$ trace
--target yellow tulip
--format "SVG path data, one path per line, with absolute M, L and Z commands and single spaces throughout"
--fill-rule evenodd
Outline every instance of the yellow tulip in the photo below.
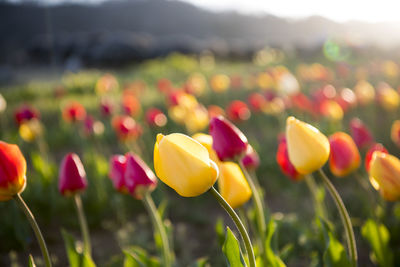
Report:
M 286 134 L 289 158 L 291 162 L 299 173 L 304 174 L 308 174 L 313 172 L 322 167 L 327 162 L 330 152 L 330 146 L 328 138 L 324 135 L 316 128 L 291 116 L 287 118 L 286 125 Z
M 19 129 L 19 133 L 22 139 L 26 142 L 31 142 L 33 141 L 39 136 L 43 133 L 43 129 L 42 125 L 39 120 L 35 119 L 31 119 L 31 120 L 24 122 L 20 125 Z
M 220 193 L 222 196 L 229 204 L 233 209 L 239 207 L 248 201 L 252 197 L 252 192 L 246 179 L 238 164 L 231 162 L 222 162 L 219 165 L 220 175 L 218 183 Z
M 212 147 L 213 139 L 211 135 L 202 133 L 196 133 L 191 137 L 197 141 L 207 149 L 209 153 L 211 160 L 212 160 L 216 163 L 219 164 L 220 162 L 216 153 L 213 149 Z
M 212 161 L 206 148 L 197 141 L 185 135 L 178 133 L 174 133 L 166 136 L 158 134 L 154 149 L 154 165 L 155 171 L 160 180 L 176 191 L 180 195 L 184 197 L 194 197 L 202 194 L 211 188 L 216 181 L 219 172 L 216 164 Z
M 238 164 L 229 161 L 225 162 L 220 162 L 215 152 L 212 147 L 213 140 L 211 135 L 200 133 L 198 133 L 192 136 L 196 140 L 205 147 L 206 147 L 210 155 L 210 158 L 217 163 L 220 173 L 218 185 L 219 185 L 219 191 L 222 196 L 229 204 L 233 208 L 239 207 L 248 201 L 252 197 L 252 192 L 246 179 Z
M 372 185 L 375 189 L 380 191 L 381 196 L 385 199 L 389 201 L 394 201 L 400 199 L 400 160 L 396 157 L 392 155 L 378 151 L 375 151 L 372 156 L 372 159 L 370 163 L 370 181 Z
M 386 88 L 382 88 L 382 89 L 378 91 L 378 100 L 381 105 L 385 110 L 390 111 L 397 109 L 400 103 L 400 98 L 398 93 L 393 88 L 387 87 Z
M 375 96 L 375 90 L 373 86 L 371 84 L 364 80 L 359 80 L 354 88 L 354 91 L 358 101 L 360 105 L 365 105 L 369 103 L 374 100 Z

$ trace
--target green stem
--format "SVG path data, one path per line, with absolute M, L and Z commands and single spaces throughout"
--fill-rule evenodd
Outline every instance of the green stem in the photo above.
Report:
M 34 217 L 34 216 L 20 195 L 21 194 L 16 194 L 14 197 L 20 208 L 22 209 L 31 225 L 32 229 L 33 229 L 38 242 L 45 262 L 46 267 L 50 267 L 52 266 L 50 257 L 45 241 L 38 225 Z
M 250 239 L 248 234 L 244 226 L 239 217 L 229 204 L 226 201 L 218 192 L 218 191 L 212 186 L 209 191 L 216 199 L 219 203 L 225 210 L 230 216 L 235 224 L 245 244 L 246 253 L 248 256 L 250 267 L 256 267 L 256 263 L 254 253 Z
M 352 225 L 349 215 L 343 202 L 339 194 L 322 169 L 319 169 L 319 173 L 326 187 L 330 193 L 338 209 L 343 225 L 345 229 L 347 239 L 349 254 L 351 261 L 353 267 L 357 266 L 357 250 L 356 245 L 355 238 Z
M 149 213 L 151 218 L 152 218 L 153 226 L 158 233 L 160 234 L 162 242 L 164 262 L 163 266 L 168 267 L 172 266 L 171 259 L 171 254 L 169 246 L 169 242 L 165 227 L 160 216 L 152 198 L 151 197 L 150 192 L 148 192 L 144 195 L 143 202 L 147 209 Z
M 84 252 L 91 256 L 91 245 L 89 231 L 88 226 L 83 207 L 81 198 L 79 194 L 75 194 L 74 197 L 74 201 L 78 215 L 81 230 L 83 238 L 84 246 Z
M 264 210 L 262 198 L 260 194 L 259 188 L 255 185 L 257 184 L 249 174 L 243 164 L 241 160 L 238 161 L 238 162 L 241 168 L 241 169 L 245 176 L 252 192 L 253 202 L 256 212 L 258 229 L 260 234 L 262 238 L 263 241 L 265 236 L 266 230 L 266 226 Z

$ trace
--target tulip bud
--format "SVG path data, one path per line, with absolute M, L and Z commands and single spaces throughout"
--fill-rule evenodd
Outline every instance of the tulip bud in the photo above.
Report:
M 245 167 L 247 169 L 252 170 L 257 169 L 260 163 L 260 160 L 257 152 L 253 149 L 251 145 L 248 145 L 245 156 L 241 159 L 242 163 Z
M 166 184 L 173 189 L 180 195 L 184 197 L 192 197 L 200 195 L 209 190 L 216 180 L 218 176 L 218 169 L 215 163 L 211 160 L 207 149 L 195 140 L 185 135 L 177 133 L 175 133 L 165 136 L 158 134 L 154 149 L 154 166 L 157 176 Z
M 330 157 L 329 164 L 331 172 L 336 176 L 341 177 L 347 175 L 359 167 L 360 163 L 360 155 L 356 145 L 351 137 L 347 134 L 343 132 L 337 132 L 329 137 L 330 147 Z
M 12 199 L 14 195 L 21 193 L 24 189 L 26 185 L 26 161 L 20 150 L 17 145 L 10 144 L 0 141 L 0 201 L 6 201 Z
M 248 201 L 252 197 L 252 192 L 246 179 L 238 164 L 231 162 L 222 162 L 219 165 L 220 174 L 218 184 L 220 193 L 222 196 L 229 204 L 233 209 L 239 207 Z
M 115 116 L 112 121 L 112 125 L 119 139 L 123 141 L 127 141 L 137 139 L 142 133 L 142 129 L 140 125 L 136 123 L 136 122 L 132 117 L 126 116 Z
M 123 109 L 126 115 L 132 116 L 134 117 L 140 114 L 141 108 L 140 102 L 138 100 L 134 95 L 126 93 L 123 97 L 122 103 Z
M 375 90 L 371 84 L 364 80 L 362 80 L 358 82 L 354 88 L 354 91 L 357 98 L 359 104 L 361 105 L 365 105 L 371 102 L 375 97 Z
M 133 186 L 129 189 L 131 194 L 137 199 L 142 199 L 145 192 L 150 192 L 154 190 L 157 184 L 156 178 L 154 174 L 148 166 L 135 154 L 130 152 L 125 155 L 126 159 L 125 181 L 132 181 Z
M 39 120 L 35 118 L 32 119 L 24 122 L 20 125 L 19 129 L 19 133 L 22 139 L 27 142 L 31 142 L 33 141 L 43 133 L 43 127 Z
M 83 165 L 78 155 L 74 153 L 68 153 L 63 159 L 60 167 L 59 176 L 59 190 L 62 195 L 66 196 L 73 195 L 80 192 L 85 190 L 87 186 L 86 173 L 84 169 Z
M 3 96 L 0 94 L 0 114 L 1 114 L 6 110 L 7 104 L 7 103 Z
M 393 88 L 389 87 L 383 87 L 378 89 L 377 99 L 380 105 L 387 111 L 393 111 L 398 108 L 398 107 L 400 103 L 400 99 L 399 95 Z
M 73 122 L 82 121 L 86 118 L 86 111 L 82 104 L 81 104 L 78 102 L 74 101 L 69 103 L 63 108 L 62 115 L 65 121 L 69 122 Z
M 100 107 L 100 111 L 102 115 L 102 116 L 107 117 L 111 115 L 113 110 L 113 107 L 112 102 L 105 98 L 101 100 Z
M 381 196 L 386 200 L 391 201 L 395 201 L 400 199 L 400 160 L 396 157 L 389 154 L 383 153 L 379 151 L 375 151 L 372 156 L 369 173 L 370 175 L 370 181 L 374 188 L 380 191 Z
M 314 127 L 293 117 L 288 117 L 286 124 L 286 135 L 289 158 L 291 162 L 299 173 L 304 174 L 312 173 L 322 167 L 328 159 L 330 151 L 329 139 Z
M 371 133 L 360 119 L 356 118 L 355 118 L 350 121 L 350 131 L 351 135 L 357 146 L 360 149 L 371 144 L 373 142 L 373 138 Z
M 129 189 L 133 187 L 133 181 L 131 180 L 126 180 L 125 177 L 126 163 L 127 161 L 125 156 L 121 155 L 115 155 L 111 157 L 110 162 L 110 167 L 109 176 L 113 184 L 114 188 L 118 191 L 122 193 L 127 194 L 129 193 Z
M 290 161 L 287 148 L 287 142 L 285 137 L 283 136 L 280 140 L 276 156 L 276 159 L 280 168 L 283 173 L 293 180 L 296 181 L 303 179 L 303 176 L 298 172 Z
M 28 105 L 21 105 L 15 112 L 15 119 L 18 125 L 22 124 L 23 122 L 28 121 L 34 118 L 37 118 L 37 120 L 40 116 L 39 111 L 32 107 Z
M 400 120 L 397 120 L 393 122 L 391 129 L 391 139 L 399 148 L 400 146 Z
M 375 143 L 368 151 L 366 154 L 365 159 L 365 167 L 368 173 L 370 169 L 370 163 L 372 159 L 372 156 L 375 151 L 379 151 L 384 153 L 388 153 L 387 149 L 381 144 L 379 143 Z
M 248 142 L 246 136 L 235 126 L 223 117 L 219 116 L 211 119 L 209 131 L 213 139 L 213 148 L 216 152 L 218 156 L 221 161 L 232 160 L 240 158 L 246 153 Z

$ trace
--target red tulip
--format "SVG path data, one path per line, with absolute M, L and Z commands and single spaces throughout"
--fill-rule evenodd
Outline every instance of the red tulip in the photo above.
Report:
M 292 95 L 290 97 L 290 101 L 293 107 L 300 110 L 301 111 L 305 111 L 311 113 L 315 112 L 314 111 L 314 107 L 312 102 L 305 94 L 301 93 L 296 93 L 298 94 Z
M 83 165 L 78 155 L 74 153 L 68 153 L 63 159 L 60 167 L 59 176 L 59 190 L 61 194 L 66 196 L 75 194 L 85 190 L 87 186 L 86 173 L 84 169 Z
M 132 117 L 126 116 L 115 116 L 112 121 L 112 125 L 117 135 L 122 141 L 126 141 L 138 138 L 142 133 L 142 129 L 140 125 L 136 123 L 136 122 Z
M 153 191 L 157 184 L 157 178 L 153 172 L 140 157 L 133 153 L 131 151 L 125 155 L 126 159 L 125 181 L 132 181 L 133 186 L 130 190 L 130 192 L 135 198 L 140 199 L 142 198 L 144 193 L 149 191 Z
M 360 155 L 356 145 L 351 137 L 347 134 L 343 132 L 337 132 L 329 137 L 330 147 L 330 157 L 329 164 L 331 171 L 335 176 L 341 177 L 347 175 L 359 167 L 360 163 Z
M 134 117 L 138 115 L 140 113 L 141 107 L 140 103 L 137 98 L 133 95 L 129 94 L 124 94 L 123 97 L 122 104 L 124 112 L 127 115 L 134 116 Z
M 253 111 L 258 112 L 262 110 L 264 103 L 265 105 L 266 100 L 264 96 L 262 94 L 258 93 L 252 93 L 248 98 L 248 102 L 250 106 Z
M 179 104 L 179 98 L 185 94 L 186 93 L 180 90 L 176 90 L 178 91 L 173 91 L 168 94 L 168 105 L 173 106 L 175 106 Z
M 147 110 L 146 115 L 146 119 L 147 123 L 151 126 L 162 127 L 167 123 L 167 118 L 165 114 L 160 110 L 156 108 L 151 108 Z
M 74 101 L 69 103 L 63 108 L 62 115 L 65 121 L 69 122 L 73 122 L 82 121 L 86 118 L 86 111 L 82 104 L 81 104 L 78 102 Z
M 0 201 L 4 201 L 12 199 L 14 195 L 21 193 L 24 189 L 26 185 L 26 161 L 20 150 L 17 145 L 9 144 L 0 140 Z
M 173 88 L 171 81 L 165 78 L 163 78 L 159 80 L 158 79 L 157 86 L 160 92 L 165 93 L 166 93 L 170 92 Z
M 373 142 L 373 138 L 371 133 L 360 119 L 356 118 L 355 118 L 350 121 L 350 131 L 351 135 L 357 146 L 360 149 L 371 144 Z
M 372 158 L 372 156 L 375 151 L 379 151 L 388 154 L 388 152 L 386 148 L 381 144 L 379 143 L 375 143 L 375 144 L 371 146 L 369 150 L 367 152 L 365 158 L 365 167 L 368 173 L 370 169 L 370 165 Z
M 251 169 L 252 170 L 257 169 L 260 163 L 260 160 L 257 152 L 253 149 L 251 145 L 248 145 L 245 156 L 241 159 L 242 163 L 247 169 Z
M 213 138 L 213 144 L 212 146 L 221 161 L 239 159 L 245 154 L 247 149 L 248 143 L 246 136 L 235 126 L 230 122 L 221 116 L 211 118 L 209 130 L 210 134 Z
M 24 121 L 28 121 L 34 118 L 37 118 L 37 120 L 40 116 L 40 114 L 38 110 L 28 105 L 23 105 L 16 109 L 14 116 L 15 114 L 15 119 L 18 125 L 21 125 Z
M 109 176 L 111 179 L 115 189 L 120 192 L 123 193 L 128 194 L 131 188 L 133 188 L 133 181 L 131 180 L 126 180 L 125 177 L 126 163 L 127 161 L 125 156 L 121 155 L 115 155 L 111 157 L 110 162 L 110 169 Z
M 249 109 L 246 103 L 243 102 L 238 100 L 235 100 L 230 103 L 226 110 L 227 115 L 230 120 L 235 121 L 240 121 L 249 119 L 251 114 Z
M 290 161 L 288 153 L 286 137 L 285 136 L 281 136 L 279 142 L 278 148 L 276 156 L 276 159 L 280 168 L 282 172 L 290 178 L 295 181 L 299 181 L 304 177 L 298 172 Z

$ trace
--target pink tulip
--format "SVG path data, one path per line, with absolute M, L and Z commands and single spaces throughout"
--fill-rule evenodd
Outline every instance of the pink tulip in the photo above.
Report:
M 85 190 L 87 186 L 86 173 L 84 169 L 83 165 L 78 155 L 74 153 L 68 153 L 63 159 L 60 167 L 59 176 L 59 190 L 61 194 L 66 196 L 75 194 Z

